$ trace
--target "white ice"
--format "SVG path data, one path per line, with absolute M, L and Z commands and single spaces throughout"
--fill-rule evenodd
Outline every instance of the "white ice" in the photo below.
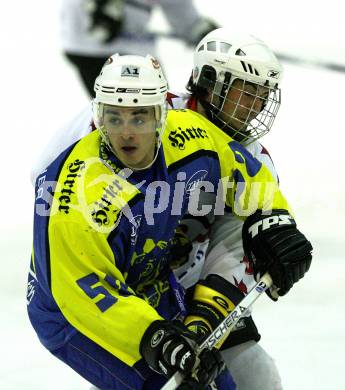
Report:
M 282 376 L 285 390 L 345 390 L 345 264 L 344 253 L 345 187 L 344 183 L 345 157 L 344 147 L 345 75 L 316 68 L 285 64 L 282 107 L 272 131 L 263 141 L 270 151 L 280 176 L 281 186 L 294 208 L 299 226 L 313 242 L 315 256 L 310 272 L 287 296 L 274 303 L 264 296 L 257 304 L 254 311 L 257 323 L 263 337 L 261 343 L 274 356 Z M 2 130 L 0 203 L 1 207 L 0 248 L 2 256 L 0 342 L 0 388 L 4 390 L 31 389 L 39 390 L 54 389 L 76 390 L 89 388 L 88 384 L 46 351 L 40 344 L 27 319 L 25 294 L 32 235 L 33 192 L 29 179 L 30 166 L 55 130 L 87 104 L 87 99 L 72 70 L 63 59 L 59 49 L 58 30 L 58 8 L 54 1 L 32 1 L 6 2 L 2 5 L 0 25 L 1 53 L 1 90 L 0 99 Z M 311 60 L 329 61 L 345 64 L 343 9 L 340 2 L 331 0 L 326 3 L 291 1 L 282 5 L 272 0 L 261 2 L 248 0 L 241 5 L 228 0 L 198 0 L 197 4 L 204 13 L 214 17 L 224 24 L 231 20 L 232 27 L 250 31 L 268 42 L 275 50 L 292 55 L 299 55 Z M 160 59 L 164 61 L 172 89 L 181 90 L 188 78 L 191 67 L 191 53 L 183 45 L 165 39 L 160 42 Z M 164 22 L 156 13 L 154 26 Z

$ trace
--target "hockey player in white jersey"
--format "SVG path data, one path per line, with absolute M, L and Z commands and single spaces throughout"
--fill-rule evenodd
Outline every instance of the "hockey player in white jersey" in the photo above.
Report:
M 243 36 L 224 29 L 217 29 L 206 36 L 196 47 L 194 58 L 194 67 L 187 94 L 168 93 L 168 101 L 171 108 L 188 108 L 199 112 L 207 117 L 235 139 L 243 144 L 258 160 L 269 168 L 274 177 L 278 177 L 267 151 L 257 140 L 270 130 L 280 105 L 280 92 L 279 85 L 282 75 L 282 68 L 272 52 L 263 42 L 251 36 Z M 231 290 L 233 304 L 237 304 L 241 298 L 254 284 L 253 264 L 246 260 L 242 246 L 242 223 L 228 214 L 216 217 L 214 221 L 211 215 L 197 220 L 186 218 L 179 234 L 184 239 L 183 230 L 191 238 L 201 242 L 194 244 L 194 248 L 188 262 L 176 271 L 185 287 L 192 287 L 201 277 L 202 281 L 194 291 L 190 289 L 192 306 L 194 311 L 193 316 L 187 317 L 186 322 L 192 327 L 203 323 L 202 319 L 195 320 L 199 313 L 200 300 L 205 308 L 202 295 L 205 289 L 219 285 L 227 291 Z M 222 353 L 233 375 L 239 390 L 278 390 L 282 388 L 279 373 L 272 359 L 257 343 L 260 338 L 253 320 L 249 316 L 233 333 L 222 347 Z M 93 126 L 91 109 L 89 106 L 77 119 L 55 136 L 35 168 L 33 177 L 65 148 L 92 130 Z M 209 235 L 210 240 L 205 263 L 204 260 L 208 241 L 202 240 Z M 292 282 L 280 291 L 281 296 L 287 292 Z M 183 148 L 183 141 L 176 138 L 177 146 Z M 177 251 L 181 240 L 177 237 Z M 201 294 L 201 299 L 195 298 L 195 294 Z M 207 277 L 216 274 L 216 279 Z M 205 223 L 201 230 L 200 221 Z M 211 307 L 210 311 L 220 309 Z M 182 246 L 181 257 L 184 255 Z M 188 242 L 185 247 L 189 250 Z
M 251 154 L 270 169 L 273 176 L 278 180 L 277 174 L 267 150 L 257 141 L 270 130 L 279 108 L 281 100 L 279 87 L 282 77 L 283 69 L 271 50 L 259 39 L 222 28 L 207 34 L 197 46 L 194 53 L 194 68 L 188 85 L 189 95 L 186 106 L 204 115 L 233 138 L 242 143 Z M 211 281 L 224 289 L 232 291 L 233 304 L 237 304 L 241 299 L 255 284 L 253 267 L 244 254 L 242 243 L 242 222 L 225 212 L 225 215 L 213 217 L 211 213 L 205 218 L 197 220 L 191 216 L 183 221 L 191 239 L 202 239 L 209 235 L 209 240 L 194 245 L 189 261 L 176 271 L 185 286 L 194 286 L 199 278 L 204 281 L 210 280 L 209 275 L 216 275 L 221 279 Z M 239 390 L 278 390 L 282 388 L 280 376 L 273 360 L 258 343 L 260 336 L 251 317 L 246 317 L 222 346 L 223 354 Z M 198 314 L 212 322 L 212 310 L 218 310 L 212 304 L 205 310 L 209 303 L 201 288 L 210 287 L 209 283 L 201 282 L 195 289 L 191 288 L 195 304 L 185 322 L 191 326 L 195 323 L 199 325 L 204 321 L 197 321 Z M 203 255 L 206 247 L 206 261 Z M 172 98 L 172 102 L 177 102 L 177 98 Z
M 94 81 L 107 58 L 114 53 L 144 55 L 148 53 L 155 54 L 157 35 L 149 32 L 149 23 L 154 7 L 160 7 L 171 27 L 173 36 L 194 47 L 205 34 L 217 27 L 215 22 L 201 15 L 195 7 L 192 1 L 174 0 L 63 0 L 61 10 L 61 29 L 62 47 L 65 55 L 69 62 L 75 66 L 79 73 L 80 77 L 90 96 L 93 96 L 93 87 Z

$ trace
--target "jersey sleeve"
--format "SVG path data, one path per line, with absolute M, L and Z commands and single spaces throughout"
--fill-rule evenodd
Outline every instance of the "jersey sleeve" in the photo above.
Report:
M 246 293 L 256 284 L 253 274 L 253 270 L 247 263 L 244 254 L 242 243 L 242 233 L 243 221 L 237 218 L 231 213 L 226 213 L 217 217 L 212 224 L 210 231 L 210 241 L 206 258 L 201 277 L 204 278 L 209 274 L 218 274 L 239 288 L 242 292 Z M 267 150 L 259 142 L 255 141 L 245 148 L 261 163 L 268 169 L 272 176 L 272 178 L 278 182 L 278 176 L 272 160 Z
M 250 215 L 260 209 L 263 213 L 268 213 L 273 209 L 283 209 L 291 212 L 290 207 L 287 202 L 280 189 L 277 181 L 268 168 L 252 155 L 239 143 L 233 140 L 227 143 L 227 148 L 223 149 L 220 158 L 224 189 L 226 193 L 226 198 L 225 205 L 237 216 L 244 220 Z
M 271 156 L 270 155 L 267 149 L 261 144 L 257 141 L 253 141 L 250 145 L 246 146 L 246 149 L 256 158 L 268 168 L 272 175 L 274 179 L 278 181 L 279 183 L 278 175 Z
M 117 267 L 117 258 L 108 243 L 106 236 L 90 229 L 81 228 L 80 223 L 51 223 L 49 227 L 50 246 L 51 284 L 51 291 L 56 302 L 66 319 L 80 332 L 130 366 L 140 359 L 139 346 L 142 335 L 151 322 L 161 318 L 155 310 L 143 300 L 139 298 L 127 284 L 124 276 Z M 123 252 L 122 247 L 127 245 L 122 238 L 130 235 L 119 225 L 116 233 L 121 239 L 115 239 L 118 246 L 118 253 Z
M 289 205 L 280 190 L 278 182 L 267 167 L 255 157 L 242 145 L 235 141 L 203 116 L 187 109 L 184 110 L 169 110 L 166 130 L 163 136 L 163 141 L 165 145 L 165 155 L 168 166 L 174 165 L 177 159 L 184 160 L 190 160 L 201 154 L 212 154 L 217 163 L 212 166 L 209 178 L 213 182 L 217 181 L 217 199 L 214 211 L 214 215 L 224 215 L 224 210 L 230 211 L 237 216 L 244 220 L 258 210 L 269 213 L 273 209 L 284 209 L 290 211 Z

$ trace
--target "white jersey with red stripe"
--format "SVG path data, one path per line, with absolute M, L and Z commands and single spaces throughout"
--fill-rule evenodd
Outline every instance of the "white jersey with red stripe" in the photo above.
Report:
M 175 271 L 178 280 L 187 288 L 195 284 L 200 278 L 203 279 L 210 274 L 217 274 L 224 278 L 237 287 L 245 294 L 251 290 L 256 283 L 253 273 L 253 269 L 245 257 L 242 244 L 242 230 L 243 222 L 231 213 L 225 211 L 224 215 L 218 216 L 208 215 L 200 219 L 192 217 L 186 219 L 181 222 L 188 226 L 187 234 L 193 241 L 193 250 L 190 255 L 189 261 L 181 267 Z M 279 180 L 271 158 L 267 151 L 257 140 L 246 147 L 247 150 L 270 170 L 274 179 Z M 212 204 L 212 201 L 206 193 L 200 192 L 200 204 Z
M 240 289 L 245 294 L 253 288 L 256 283 L 254 277 L 252 268 L 244 255 L 242 244 L 242 230 L 243 222 L 232 214 L 225 212 L 225 216 L 219 216 L 215 217 L 212 215 L 199 219 L 191 217 L 191 219 L 187 218 L 183 222 L 188 228 L 188 235 L 193 241 L 193 249 L 190 255 L 188 262 L 175 271 L 178 280 L 187 288 L 195 284 L 201 278 L 205 278 L 210 274 L 218 274 Z M 272 160 L 268 152 L 265 147 L 255 140 L 245 147 L 251 154 L 269 169 L 273 176 L 278 182 L 278 177 Z M 196 110 L 196 100 L 188 94 L 175 94 L 170 92 L 168 95 L 168 100 L 170 108 L 179 109 L 187 108 Z M 208 204 L 213 203 L 206 194 L 201 192 L 200 197 L 200 203 Z
M 224 216 L 217 216 L 212 224 L 210 231 L 210 243 L 207 250 L 206 259 L 200 277 L 203 278 L 210 274 L 217 274 L 226 279 L 240 289 L 245 294 L 251 290 L 256 283 L 253 273 L 253 269 L 244 255 L 242 244 L 242 230 L 243 222 L 230 213 L 225 212 Z M 256 140 L 245 148 L 270 170 L 274 179 L 279 180 L 271 158 L 266 149 Z
M 183 222 L 189 227 L 188 235 L 193 239 L 194 245 L 188 262 L 175 271 L 177 278 L 185 287 L 189 287 L 197 282 L 200 278 L 204 278 L 209 274 L 218 274 L 236 286 L 245 293 L 251 289 L 255 283 L 251 267 L 244 257 L 242 245 L 242 221 L 235 217 L 230 213 L 225 213 L 226 215 L 214 217 L 210 214 L 207 218 L 195 219 L 187 219 Z M 94 129 L 91 103 L 71 121 L 54 135 L 32 169 L 31 177 L 33 184 L 38 175 L 62 152 L 68 147 L 86 135 Z M 187 93 L 178 93 L 168 92 L 167 99 L 170 109 L 188 109 L 196 110 L 196 100 Z M 274 178 L 278 179 L 273 163 L 267 151 L 258 141 L 254 141 L 245 148 L 270 170 Z M 207 194 L 201 193 L 200 197 L 201 203 L 210 204 Z

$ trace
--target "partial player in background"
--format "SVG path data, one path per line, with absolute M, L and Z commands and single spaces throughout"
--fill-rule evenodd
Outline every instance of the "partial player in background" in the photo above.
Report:
M 215 22 L 200 15 L 192 1 L 173 0 L 63 0 L 61 16 L 62 38 L 62 46 L 66 57 L 78 70 L 80 77 L 90 96 L 93 96 L 93 85 L 94 81 L 108 57 L 114 53 L 145 55 L 149 53 L 155 54 L 157 35 L 148 31 L 149 20 L 155 7 L 161 8 L 171 27 L 174 37 L 179 38 L 189 45 L 194 47 L 203 36 L 218 26 Z

